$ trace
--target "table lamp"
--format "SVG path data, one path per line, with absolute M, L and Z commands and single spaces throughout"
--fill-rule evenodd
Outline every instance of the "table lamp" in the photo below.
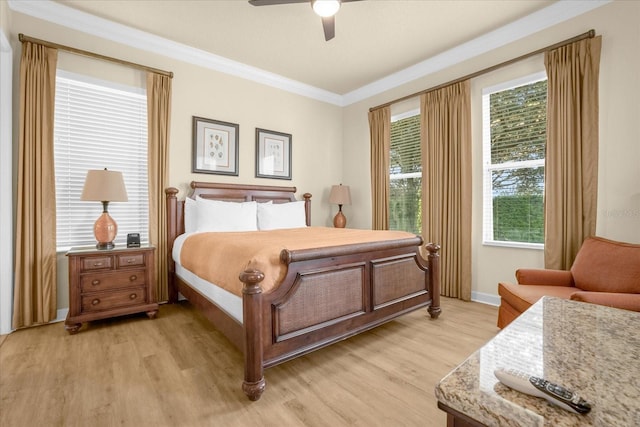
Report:
M 333 185 L 330 192 L 329 201 L 332 204 L 337 204 L 339 207 L 339 211 L 335 216 L 333 221 L 334 227 L 339 228 L 344 228 L 346 225 L 346 218 L 342 212 L 342 205 L 351 205 L 351 200 L 349 186 L 344 186 L 341 184 L 339 185 Z
M 98 201 L 102 202 L 103 208 L 103 212 L 94 225 L 94 234 L 97 241 L 96 249 L 110 249 L 114 248 L 113 241 L 117 234 L 117 225 L 108 212 L 108 204 L 113 201 L 120 202 L 127 202 L 128 198 L 124 182 L 122 172 L 110 171 L 105 168 L 104 170 L 89 170 L 86 177 L 82 194 L 79 200 L 86 201 Z

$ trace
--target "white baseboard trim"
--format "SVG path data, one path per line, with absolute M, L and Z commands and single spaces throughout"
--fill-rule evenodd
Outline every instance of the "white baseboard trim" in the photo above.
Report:
M 500 302 L 500 297 L 497 295 L 490 294 L 472 291 L 471 300 L 472 301 L 490 305 L 495 306 L 499 306 Z M 48 323 L 54 323 L 61 322 L 65 321 L 68 313 L 68 308 L 57 309 L 57 318 Z M 178 296 L 179 301 L 186 300 L 186 298 L 180 294 Z
M 480 292 L 472 291 L 471 296 L 471 300 L 473 301 L 495 306 L 499 306 L 501 300 L 499 295 L 489 294 Z
M 56 319 L 53 320 L 49 323 L 53 323 L 65 321 L 69 310 L 68 308 L 64 308 L 62 309 L 58 309 L 57 311 L 57 315 Z

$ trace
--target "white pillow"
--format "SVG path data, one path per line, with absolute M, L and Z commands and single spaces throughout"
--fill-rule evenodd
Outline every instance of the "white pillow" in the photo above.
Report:
M 257 204 L 255 201 L 249 202 L 229 202 L 203 199 L 197 196 L 196 200 L 197 210 L 197 232 L 216 231 L 257 231 L 257 224 L 256 220 Z
M 257 208 L 257 221 L 259 230 L 268 230 L 306 227 L 306 222 L 305 201 L 295 201 L 297 202 L 266 204 L 268 203 L 258 203 Z
M 191 233 L 197 231 L 197 204 L 195 200 L 187 196 L 184 203 L 184 223 L 185 233 Z

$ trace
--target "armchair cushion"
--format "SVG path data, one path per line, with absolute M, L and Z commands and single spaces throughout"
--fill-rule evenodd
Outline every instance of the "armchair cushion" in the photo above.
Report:
M 575 286 L 571 272 L 564 270 L 542 269 L 518 269 L 516 272 L 516 278 L 518 283 L 522 285 L 535 285 L 558 286 Z
M 553 296 L 561 298 L 568 299 L 575 293 L 580 290 L 575 287 L 569 286 L 526 285 L 507 283 L 499 283 L 498 292 L 502 300 L 507 302 L 521 313 L 526 310 L 543 296 Z
M 624 293 L 596 292 L 590 292 L 580 291 L 572 294 L 571 299 L 573 300 L 624 309 L 634 311 L 640 311 L 640 293 L 636 293 L 632 294 Z
M 614 241 L 598 237 L 591 237 L 584 241 L 577 255 L 571 268 L 571 272 L 576 287 L 586 291 L 623 293 L 640 293 L 640 245 Z

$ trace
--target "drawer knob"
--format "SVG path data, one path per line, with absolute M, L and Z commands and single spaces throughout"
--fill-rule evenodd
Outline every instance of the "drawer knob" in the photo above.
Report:
M 100 299 L 96 298 L 92 300 L 91 304 L 94 305 L 94 306 L 99 304 L 100 303 Z
M 95 286 L 99 285 L 100 284 L 100 280 L 96 279 L 95 278 L 92 282 L 92 285 Z
M 130 264 L 134 262 L 134 260 L 130 258 L 128 260 L 127 258 L 127 263 Z
M 103 263 L 101 262 L 94 262 L 94 267 L 99 267 L 103 265 Z
M 130 281 L 132 281 L 132 282 L 137 280 L 137 276 L 135 275 L 131 275 L 130 277 Z
M 137 297 L 138 296 L 134 293 L 132 293 L 129 298 L 132 300 L 135 300 Z

